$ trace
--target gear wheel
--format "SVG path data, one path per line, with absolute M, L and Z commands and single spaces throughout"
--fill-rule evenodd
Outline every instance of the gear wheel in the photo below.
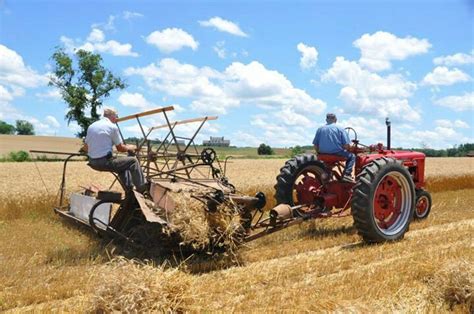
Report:
M 201 153 L 201 159 L 206 165 L 210 165 L 216 160 L 217 156 L 217 154 L 215 150 L 211 148 L 205 148 Z

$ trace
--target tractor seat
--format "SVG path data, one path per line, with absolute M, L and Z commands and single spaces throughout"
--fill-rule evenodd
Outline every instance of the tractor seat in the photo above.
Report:
M 317 159 L 326 163 L 328 163 L 345 162 L 346 160 L 346 158 L 342 156 L 327 154 L 318 154 L 317 157 Z

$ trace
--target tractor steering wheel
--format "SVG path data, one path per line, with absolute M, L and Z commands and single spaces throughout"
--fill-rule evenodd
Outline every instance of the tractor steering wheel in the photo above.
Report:
M 368 148 L 370 147 L 366 145 L 359 142 L 358 138 L 357 133 L 354 128 L 350 127 L 346 127 L 345 129 L 349 136 L 350 140 L 354 145 L 356 151 L 359 145 L 366 148 Z M 354 135 L 354 137 L 352 140 L 350 136 L 351 130 Z
M 351 142 L 357 145 L 358 144 L 357 133 L 354 128 L 350 127 L 346 127 L 345 129 L 349 136 Z M 351 130 L 354 134 L 354 138 L 352 140 L 350 136 Z

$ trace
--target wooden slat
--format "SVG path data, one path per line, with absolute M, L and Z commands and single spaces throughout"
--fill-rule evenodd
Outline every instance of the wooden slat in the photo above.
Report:
M 207 117 L 196 118 L 178 121 L 170 122 L 170 125 L 178 125 L 185 124 L 189 123 L 202 121 L 206 120 L 207 121 L 211 120 L 215 120 L 219 117 L 215 116 L 205 116 Z M 161 125 L 150 128 L 150 132 L 152 130 L 168 127 L 168 124 L 164 124 L 162 125 Z
M 81 156 L 85 156 L 87 155 L 83 153 L 71 152 L 64 152 L 52 151 L 34 150 L 29 150 L 29 152 L 34 153 L 52 154 L 63 155 L 68 155 Z
M 175 109 L 174 108 L 173 106 L 167 106 L 169 107 L 164 107 L 155 109 L 148 111 L 143 112 L 123 117 L 117 119 L 117 122 L 121 122 L 132 119 L 145 116 L 154 114 L 166 111 L 170 111 Z

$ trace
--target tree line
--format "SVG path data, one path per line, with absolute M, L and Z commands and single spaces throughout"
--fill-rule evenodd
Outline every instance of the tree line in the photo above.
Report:
M 35 135 L 34 126 L 29 122 L 25 120 L 16 120 L 15 125 L 12 125 L 0 120 L 0 134 L 9 134 L 14 135 L 12 134 L 21 135 Z
M 441 149 L 422 148 L 418 148 L 412 149 L 416 151 L 422 152 L 428 157 L 464 157 L 468 155 L 468 154 L 473 155 L 474 153 L 474 143 L 465 143 L 467 144 L 462 144 L 458 146 L 454 146 L 453 148 Z

